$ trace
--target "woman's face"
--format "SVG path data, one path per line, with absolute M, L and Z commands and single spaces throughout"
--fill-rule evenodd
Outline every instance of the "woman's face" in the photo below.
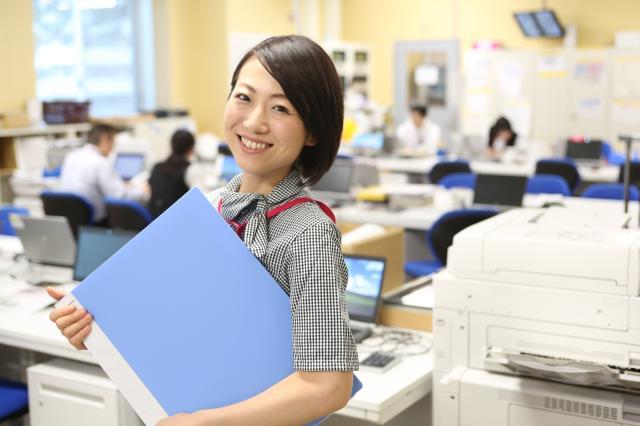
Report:
M 288 174 L 305 145 L 314 145 L 312 138 L 308 137 L 302 119 L 291 103 L 286 97 L 279 83 L 268 72 L 255 57 L 248 60 L 241 69 L 235 86 L 226 105 L 224 117 L 225 138 L 239 166 L 244 172 L 243 178 L 258 179 L 276 184 Z

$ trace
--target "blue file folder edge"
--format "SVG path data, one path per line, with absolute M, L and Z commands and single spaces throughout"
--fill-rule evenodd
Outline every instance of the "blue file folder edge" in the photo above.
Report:
M 255 395 L 292 373 L 291 328 L 289 298 L 198 189 L 193 189 L 93 273 L 75 289 L 69 297 L 94 315 L 94 330 L 85 344 L 146 424 L 154 424 L 166 415 L 228 405 Z M 353 395 L 362 387 L 354 375 Z

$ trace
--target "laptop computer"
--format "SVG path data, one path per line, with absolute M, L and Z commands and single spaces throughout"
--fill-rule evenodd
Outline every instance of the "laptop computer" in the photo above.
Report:
M 25 256 L 29 261 L 29 267 L 15 274 L 16 278 L 24 280 L 33 284 L 48 283 L 54 284 L 71 281 L 71 267 L 73 266 L 76 252 L 76 245 L 70 225 L 65 217 L 57 216 L 34 217 L 28 216 L 10 215 L 10 220 L 23 246 Z
M 566 157 L 570 158 L 578 163 L 597 164 L 601 163 L 602 147 L 602 141 L 596 140 L 588 140 L 584 142 L 578 142 L 568 141 L 566 145 Z
M 348 270 L 348 282 L 346 292 L 346 302 L 351 324 L 352 335 L 357 344 L 370 336 L 377 320 L 381 303 L 381 296 L 386 262 L 385 258 L 370 257 L 366 256 L 344 255 L 345 260 Z
M 351 188 L 354 174 L 355 164 L 353 158 L 343 157 L 338 157 L 327 173 L 315 184 L 310 187 L 310 193 L 312 197 L 332 205 L 351 200 L 353 197 L 351 193 Z
M 478 174 L 476 180 L 472 207 L 483 207 L 502 208 L 521 207 L 526 189 L 528 178 L 524 176 Z
M 116 172 L 122 179 L 126 181 L 130 180 L 142 171 L 144 167 L 145 156 L 141 153 L 118 153 L 114 163 L 114 168 Z
M 382 154 L 385 146 L 385 136 L 383 132 L 379 131 L 377 132 L 371 132 L 358 134 L 353 139 L 351 143 L 351 148 L 355 154 L 369 156 L 376 156 Z
M 83 280 L 136 235 L 136 233 L 132 232 L 85 226 L 79 227 L 78 242 L 78 247 L 73 272 L 73 280 L 79 282 Z

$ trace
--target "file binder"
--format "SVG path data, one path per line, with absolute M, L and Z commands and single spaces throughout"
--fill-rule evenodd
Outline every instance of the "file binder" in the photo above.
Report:
M 56 306 L 73 304 L 90 312 L 94 318 L 91 335 L 85 340 L 85 345 L 146 424 L 154 424 L 169 415 L 228 405 L 252 397 L 293 373 L 290 307 L 287 295 L 198 189 L 192 189 L 89 276 Z M 353 394 L 362 387 L 354 375 Z

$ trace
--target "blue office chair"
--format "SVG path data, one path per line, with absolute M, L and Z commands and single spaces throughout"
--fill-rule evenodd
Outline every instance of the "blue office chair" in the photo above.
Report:
M 0 234 L 3 235 L 16 236 L 15 230 L 11 224 L 9 218 L 9 214 L 15 214 L 25 216 L 30 215 L 27 209 L 10 205 L 0 207 Z
M 434 184 L 438 184 L 440 180 L 445 176 L 455 173 L 471 173 L 471 169 L 469 163 L 463 160 L 458 160 L 456 161 L 441 161 L 435 164 L 429 172 L 428 175 L 430 182 Z
M 533 194 L 560 194 L 564 196 L 571 196 L 571 191 L 565 179 L 556 175 L 549 175 L 541 174 L 532 176 L 528 180 L 526 189 L 526 193 Z
M 556 175 L 562 177 L 567 183 L 571 192 L 573 194 L 580 183 L 580 176 L 577 168 L 574 162 L 569 159 L 551 158 L 549 159 L 541 159 L 536 164 L 535 175 L 546 174 Z
M 84 225 L 90 225 L 94 224 L 94 208 L 86 198 L 78 194 L 69 192 L 49 191 L 43 191 L 40 195 L 43 204 L 45 215 L 62 216 L 67 218 L 75 238 L 77 239 L 79 226 Z
M 427 243 L 433 255 L 434 260 L 428 260 L 410 261 L 405 263 L 404 268 L 406 274 L 412 277 L 417 277 L 427 275 L 436 272 L 446 265 L 447 253 L 448 247 L 452 244 L 454 236 L 459 232 L 465 228 L 497 214 L 497 210 L 485 209 L 462 209 L 450 211 L 444 214 L 433 224 L 427 234 Z
M 8 420 L 13 420 L 26 413 L 28 409 L 28 394 L 27 387 L 20 383 L 9 381 L 4 379 L 0 379 L 0 422 Z
M 625 158 L 623 154 L 615 152 L 611 144 L 603 140 L 602 145 L 602 156 L 609 164 L 616 165 L 623 165 Z
M 448 174 L 439 180 L 438 185 L 445 187 L 447 189 L 458 187 L 473 189 L 475 188 L 476 176 L 474 173 L 459 172 L 457 173 Z
M 148 209 L 139 203 L 135 201 L 110 197 L 104 197 L 106 207 L 107 217 L 107 221 L 110 228 L 136 232 L 140 231 L 153 221 L 153 217 Z
M 583 198 L 597 198 L 603 199 L 624 200 L 624 185 L 619 183 L 599 183 L 597 184 L 593 184 L 586 188 L 581 195 Z M 629 192 L 629 199 L 633 201 L 638 201 L 640 197 L 638 189 L 634 185 L 630 185 Z

